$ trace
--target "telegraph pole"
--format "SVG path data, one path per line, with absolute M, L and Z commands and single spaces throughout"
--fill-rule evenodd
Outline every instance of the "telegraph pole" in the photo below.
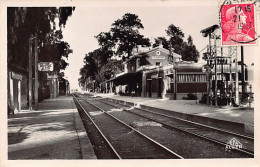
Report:
M 216 45 L 217 36 L 218 35 L 214 34 L 214 41 L 215 49 L 214 53 L 215 57 L 214 63 L 215 67 L 214 65 L 215 69 L 215 92 L 214 90 L 215 94 L 215 106 L 218 106 L 217 101 L 217 43 Z
M 242 45 L 241 48 L 241 74 L 242 88 L 242 95 L 241 99 L 244 100 L 245 89 L 245 85 L 244 70 L 244 50 Z
M 211 39 L 213 34 L 215 37 L 214 36 L 215 42 L 215 48 L 216 47 L 216 33 L 215 35 L 214 32 L 216 29 L 219 29 L 219 25 L 214 25 L 212 26 L 211 26 L 200 31 L 201 32 L 203 37 L 205 37 L 209 36 L 209 49 L 210 47 L 209 51 L 210 56 L 206 58 L 212 60 L 213 58 L 213 56 L 211 54 Z M 207 88 L 208 86 L 207 94 L 208 92 L 207 101 L 208 105 L 209 103 L 209 95 L 211 92 L 211 76 L 212 72 L 210 71 L 208 73 L 207 71 L 208 81 Z M 217 78 L 216 75 L 216 57 L 215 58 L 215 82 Z M 215 83 L 215 91 L 216 89 L 216 81 Z M 215 49 L 215 51 L 213 51 L 214 54 L 214 52 L 216 53 L 216 48 Z M 215 92 L 215 97 L 216 95 L 216 90 Z M 211 69 L 211 65 L 210 63 L 210 67 Z M 216 55 L 215 53 L 215 57 Z M 207 64 L 208 66 L 208 63 Z
M 239 90 L 239 85 L 238 81 L 239 83 L 238 70 L 238 63 L 237 52 L 236 54 L 236 60 L 235 64 L 236 74 L 236 80 L 235 78 L 236 82 L 234 83 L 236 83 L 235 87 L 236 99 L 236 103 L 240 105 Z
M 34 92 L 35 104 L 35 110 L 38 110 L 38 37 L 37 32 L 36 30 L 35 37 L 35 88 Z
M 209 71 L 207 70 L 206 74 L 207 72 L 207 78 L 208 76 L 207 81 L 208 81 L 207 84 L 208 85 L 207 88 L 207 104 L 209 105 L 211 104 L 210 100 L 211 101 L 210 97 L 211 89 L 211 70 Z M 209 59 L 213 58 L 211 56 L 212 53 L 211 52 L 212 48 L 211 50 L 212 46 L 211 48 L 211 32 L 209 35 L 209 55 L 210 55 L 208 59 Z M 211 69 L 211 64 L 209 63 L 208 64 L 210 67 L 207 68 Z

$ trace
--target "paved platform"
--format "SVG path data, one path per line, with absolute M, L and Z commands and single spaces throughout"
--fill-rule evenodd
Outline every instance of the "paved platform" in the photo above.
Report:
M 96 159 L 93 149 L 85 130 L 75 105 L 71 96 L 61 96 L 54 99 L 47 99 L 40 103 L 38 111 L 23 110 L 17 114 L 8 116 L 8 160 L 31 159 Z
M 193 121 L 197 121 L 201 123 L 209 123 L 209 125 L 217 125 L 224 128 L 231 129 L 238 127 L 238 131 L 242 131 L 249 134 L 254 134 L 254 112 L 253 108 L 249 109 L 250 108 L 245 108 L 228 106 L 216 107 L 198 103 L 198 101 L 194 100 L 177 100 L 161 99 L 153 98 L 135 97 L 123 96 L 111 94 L 94 93 L 94 95 L 123 101 L 131 103 L 136 107 L 140 107 L 144 109 L 157 109 L 169 110 L 175 112 L 176 116 Z

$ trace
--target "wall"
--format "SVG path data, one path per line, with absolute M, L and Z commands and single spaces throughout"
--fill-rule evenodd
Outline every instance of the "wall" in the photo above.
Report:
M 19 105 L 21 105 L 21 108 L 26 107 L 28 102 L 28 87 L 27 78 L 26 74 L 20 72 L 16 70 L 10 70 L 9 68 L 8 73 L 8 80 L 7 84 L 8 92 L 8 101 L 11 105 L 11 100 L 12 102 L 13 100 L 13 104 L 12 108 L 15 110 L 17 110 L 19 109 Z M 21 104 L 19 104 L 18 99 L 18 88 L 19 80 L 21 85 Z M 18 79 L 12 78 L 12 73 L 16 73 L 14 74 L 21 76 L 21 77 L 18 81 Z M 11 94 L 12 93 L 12 97 L 11 97 L 10 93 Z M 12 86 L 12 88 L 10 87 Z M 9 91 L 13 91 L 11 92 Z M 12 100 L 10 99 L 12 98 Z M 12 82 L 12 85 L 11 84 Z
M 149 55 L 148 61 L 152 64 L 149 65 L 155 66 L 156 64 L 156 62 L 161 62 L 161 64 L 162 66 L 170 64 L 169 63 L 168 58 L 168 54 L 167 54 L 163 52 L 161 50 L 159 55 L 155 54 L 160 50 L 156 50 L 152 52 L 151 52 L 147 55 Z

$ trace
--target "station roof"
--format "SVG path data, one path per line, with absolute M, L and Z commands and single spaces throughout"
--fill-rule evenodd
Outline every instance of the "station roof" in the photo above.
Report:
M 158 46 L 156 47 L 144 52 L 140 52 L 132 56 L 127 60 L 123 63 L 126 63 L 131 60 L 136 58 L 141 57 L 145 54 L 149 54 L 157 51 L 165 52 L 164 53 L 169 55 L 170 54 L 169 50 L 166 49 L 161 46 Z M 172 53 L 173 57 L 177 58 L 181 58 L 182 56 L 173 52 Z
M 174 67 L 177 71 L 178 72 L 202 72 L 202 69 L 203 65 L 192 62 L 182 61 L 183 62 L 179 62 L 179 63 L 174 65 Z

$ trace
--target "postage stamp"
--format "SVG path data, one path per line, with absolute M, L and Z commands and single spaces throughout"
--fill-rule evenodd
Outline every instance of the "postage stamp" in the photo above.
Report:
M 227 3 L 227 1 L 224 1 L 224 3 L 220 5 L 220 22 L 222 31 L 221 36 L 222 34 L 222 45 L 226 46 L 235 45 L 252 45 L 256 44 L 257 40 L 256 28 L 255 19 L 255 5 L 253 2 L 245 3 L 238 3 L 240 2 L 232 3 Z

